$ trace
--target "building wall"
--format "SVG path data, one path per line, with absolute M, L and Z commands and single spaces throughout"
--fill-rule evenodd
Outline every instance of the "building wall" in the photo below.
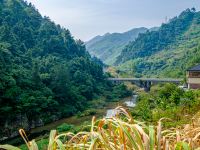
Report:
M 198 71 L 194 71 L 192 72 L 188 72 L 188 77 L 191 78 L 200 78 L 200 72 Z
M 188 78 L 188 88 L 191 89 L 200 89 L 200 78 Z
M 188 83 L 191 84 L 200 84 L 200 78 L 188 78 Z
M 188 84 L 189 89 L 200 89 L 200 84 Z

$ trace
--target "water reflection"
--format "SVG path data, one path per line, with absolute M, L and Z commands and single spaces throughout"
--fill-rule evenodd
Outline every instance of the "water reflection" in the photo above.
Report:
M 127 101 L 125 101 L 126 106 L 128 107 L 132 107 L 132 108 L 136 106 L 136 103 L 138 95 L 133 95 L 131 99 Z M 108 109 L 106 113 L 106 116 L 104 117 L 109 118 L 114 117 L 118 112 L 118 110 L 112 109 Z
M 129 107 L 135 107 L 136 106 L 136 102 L 138 95 L 133 95 L 131 99 L 129 101 L 125 101 L 126 106 Z
M 108 109 L 106 114 L 106 118 L 110 118 L 116 116 L 116 114 L 120 111 L 113 109 Z

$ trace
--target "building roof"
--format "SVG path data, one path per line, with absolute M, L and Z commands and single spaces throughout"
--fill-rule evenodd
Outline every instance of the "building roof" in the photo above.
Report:
M 198 65 L 188 69 L 187 71 L 200 71 L 200 64 Z

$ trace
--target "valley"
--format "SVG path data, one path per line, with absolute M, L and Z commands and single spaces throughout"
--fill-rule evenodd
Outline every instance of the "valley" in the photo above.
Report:
M 199 56 L 200 48 L 199 44 L 200 40 L 199 36 L 200 30 L 200 26 L 199 22 L 200 18 L 200 13 L 194 9 L 187 9 L 178 16 L 171 19 L 167 23 L 163 23 L 160 28 L 156 28 L 156 30 L 150 30 L 146 32 L 139 34 L 139 37 L 125 45 L 121 50 L 121 52 L 118 51 L 118 56 L 115 61 L 111 66 L 115 65 L 113 66 L 120 72 L 125 72 L 127 78 L 132 76 L 137 77 L 148 77 L 157 78 L 161 77 L 170 78 L 184 78 L 186 70 L 192 66 L 199 64 Z M 110 50 L 105 48 L 101 50 L 101 54 Z M 109 57 L 113 58 L 111 52 Z M 95 55 L 94 51 L 91 55 Z M 95 42 L 93 45 L 95 48 Z M 98 57 L 98 53 L 96 56 Z
M 57 24 L 48 17 L 40 13 L 41 8 L 37 9 L 35 5 L 25 0 L 0 0 L 0 149 L 7 150 L 42 150 L 67 149 L 71 150 L 88 149 L 92 150 L 101 149 L 109 150 L 128 149 L 147 150 L 160 149 L 192 150 L 199 148 L 200 134 L 199 129 L 200 109 L 200 12 L 193 8 L 187 8 L 178 15 L 164 22 L 158 27 L 135 27 L 128 31 L 119 33 L 115 32 L 96 36 L 85 42 L 75 38 L 67 27 Z M 74 5 L 73 9 L 69 9 L 70 14 L 76 12 L 75 16 L 68 17 L 65 23 L 71 19 L 78 24 L 77 16 L 84 17 L 87 11 L 80 15 L 78 11 L 74 11 L 79 5 Z M 87 31 L 83 24 L 78 27 L 77 32 Z M 86 23 L 90 17 L 102 12 L 92 13 L 81 23 Z M 90 6 L 85 2 L 82 10 Z M 99 19 L 102 28 L 106 24 Z M 94 9 L 88 9 L 88 12 L 92 11 Z M 115 17 L 120 15 L 113 13 Z M 66 5 L 62 11 L 66 10 Z M 110 13 L 116 11 L 110 10 Z M 96 30 L 100 27 L 96 26 Z
M 91 120 L 91 119 L 94 115 L 96 118 L 109 117 L 113 116 L 115 114 L 114 109 L 118 106 L 123 106 L 128 109 L 133 107 L 133 104 L 134 106 L 136 102 L 136 98 L 133 94 L 133 97 L 128 97 L 117 101 L 109 102 L 105 101 L 105 102 L 98 105 L 95 110 L 90 109 L 84 110 L 86 111 L 81 113 L 85 115 L 81 115 L 81 117 L 79 114 L 69 117 L 60 119 L 55 121 L 51 123 L 46 124 L 46 125 L 34 128 L 29 131 L 26 131 L 28 136 L 28 138 L 33 139 L 33 138 L 37 140 L 35 141 L 41 141 L 39 140 L 44 139 L 48 138 L 48 135 L 51 130 L 56 129 L 64 124 L 67 124 L 73 126 L 78 129 L 79 128 L 84 128 L 84 125 L 89 124 Z M 24 143 L 23 139 L 19 136 L 13 138 L 2 141 L 0 142 L 14 145 L 20 145 L 24 144 Z
M 119 55 L 124 47 L 131 41 L 132 41 L 137 38 L 140 33 L 143 33 L 147 31 L 149 29 L 142 27 L 140 28 L 136 28 L 126 32 L 122 33 L 111 33 L 113 34 L 107 33 L 102 36 L 97 36 L 87 42 L 86 43 L 86 48 L 92 56 L 95 56 L 100 59 L 106 64 L 111 65 L 116 61 L 116 59 Z

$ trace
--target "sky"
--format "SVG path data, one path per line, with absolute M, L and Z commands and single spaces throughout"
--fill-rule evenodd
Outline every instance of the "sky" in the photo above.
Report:
M 76 39 L 80 39 L 86 41 L 98 35 L 102 35 L 108 32 L 110 33 L 117 32 L 124 32 L 137 27 L 146 27 L 148 28 L 158 26 L 165 22 L 166 18 L 170 19 L 180 14 L 184 9 L 194 7 L 198 10 L 200 10 L 200 0 L 26 0 L 32 3 L 39 11 L 43 16 L 49 16 L 55 23 L 60 25 L 70 30 L 72 34 Z

